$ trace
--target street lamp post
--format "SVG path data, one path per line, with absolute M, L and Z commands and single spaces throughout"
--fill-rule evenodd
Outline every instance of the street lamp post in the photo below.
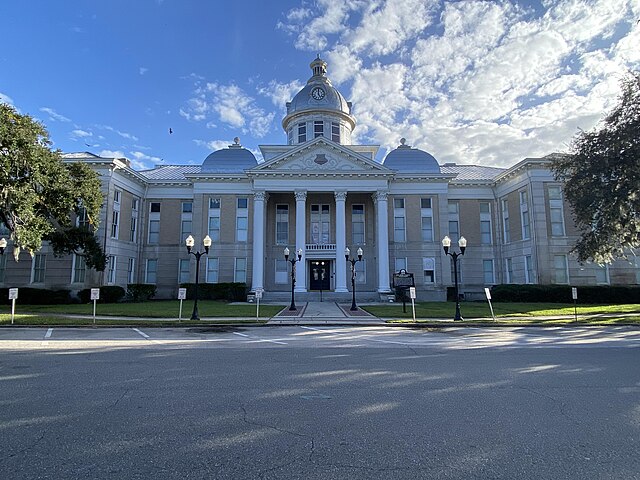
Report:
M 362 260 L 363 252 L 361 248 L 358 248 L 357 253 L 357 258 L 350 258 L 350 251 L 349 247 L 345 248 L 345 260 L 351 264 L 351 272 L 352 294 L 352 304 L 350 310 L 355 312 L 357 309 L 355 297 L 355 290 L 356 292 L 355 283 L 356 273 L 355 266 L 357 262 Z
M 203 252 L 198 251 L 194 252 L 192 250 L 195 242 L 193 237 L 190 235 L 186 238 L 185 242 L 188 253 L 195 256 L 196 260 L 195 292 L 195 297 L 194 306 L 191 318 L 191 320 L 200 320 L 199 316 L 198 307 L 198 295 L 199 273 L 199 265 L 201 256 L 209 253 L 209 249 L 211 245 L 212 241 L 208 235 L 204 237 L 203 244 L 205 251 Z
M 451 239 L 447 236 L 445 236 L 442 241 L 442 243 L 445 254 L 451 256 L 453 260 L 454 272 L 455 297 L 456 303 L 456 309 L 454 319 L 454 321 L 458 321 L 463 320 L 460 310 L 459 294 L 458 285 L 458 280 L 457 265 L 458 257 L 464 255 L 467 244 L 466 240 L 462 235 L 459 240 L 458 243 L 460 249 L 460 253 L 450 252 L 449 249 L 451 245 Z
M 288 247 L 285 247 L 284 252 L 285 260 L 291 263 L 291 304 L 289 308 L 290 311 L 296 311 L 294 292 L 296 277 L 296 268 L 295 266 L 298 261 L 301 261 L 302 255 L 302 249 L 300 248 L 297 253 L 297 259 L 295 256 L 290 259 L 289 258 L 290 251 L 289 251 Z

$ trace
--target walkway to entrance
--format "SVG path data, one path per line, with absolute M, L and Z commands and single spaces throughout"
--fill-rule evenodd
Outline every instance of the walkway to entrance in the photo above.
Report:
M 311 322 L 316 323 L 346 323 L 350 324 L 357 323 L 375 324 L 384 323 L 380 319 L 360 309 L 354 312 L 349 311 L 350 304 L 339 304 L 335 302 L 326 301 L 328 302 L 308 302 L 298 306 L 298 313 L 289 311 L 285 309 L 278 315 L 272 318 L 268 323 L 273 324 L 288 324 L 307 323 Z

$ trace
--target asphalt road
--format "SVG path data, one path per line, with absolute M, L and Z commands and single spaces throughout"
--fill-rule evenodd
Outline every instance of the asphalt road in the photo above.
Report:
M 426 478 L 449 479 L 608 479 L 640 479 L 640 330 L 627 328 L 526 329 L 451 329 L 436 331 L 383 328 L 309 327 L 263 328 L 236 329 L 0 329 L 0 479 L 166 479 L 285 479 L 401 479 Z

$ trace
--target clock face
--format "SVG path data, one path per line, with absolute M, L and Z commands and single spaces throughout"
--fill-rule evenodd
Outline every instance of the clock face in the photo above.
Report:
M 320 87 L 316 87 L 311 91 L 311 95 L 314 99 L 319 100 L 323 99 L 325 95 L 325 91 Z

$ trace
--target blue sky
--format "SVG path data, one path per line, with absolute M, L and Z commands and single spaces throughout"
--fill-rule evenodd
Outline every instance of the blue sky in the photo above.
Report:
M 590 129 L 616 101 L 621 76 L 629 69 L 640 69 L 640 1 L 634 0 L 454 1 L 408 0 L 224 1 L 158 0 L 60 1 L 42 0 L 0 3 L 3 27 L 0 31 L 0 99 L 44 122 L 56 147 L 66 152 L 83 151 L 130 158 L 138 170 L 160 164 L 200 164 L 211 151 L 229 145 L 234 137 L 258 155 L 258 145 L 286 143 L 281 125 L 286 103 L 310 77 L 309 63 L 318 52 L 328 63 L 328 76 L 353 105 L 357 124 L 354 141 L 381 145 L 381 155 L 405 136 L 409 144 L 431 152 L 440 162 L 509 166 L 526 157 L 565 150 L 578 128 Z

